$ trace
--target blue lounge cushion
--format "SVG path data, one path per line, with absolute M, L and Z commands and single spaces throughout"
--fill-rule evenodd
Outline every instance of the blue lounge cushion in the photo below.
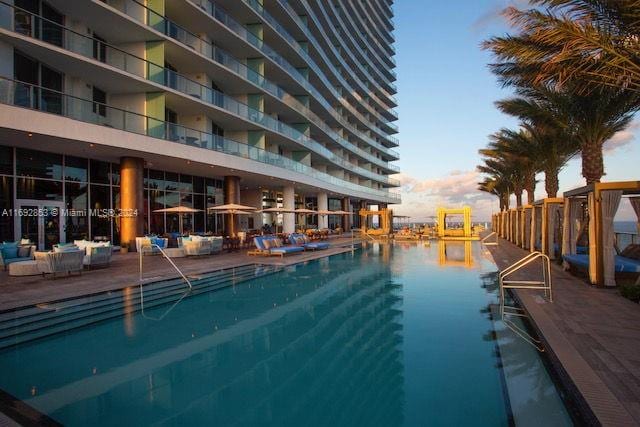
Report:
M 285 253 L 285 254 L 289 253 L 293 253 L 300 252 L 304 251 L 304 248 L 300 246 L 282 246 L 284 247 L 280 247 L 269 249 L 273 253 Z
M 306 248 L 323 250 L 323 249 L 327 249 L 331 246 L 328 243 L 324 242 L 317 242 L 315 243 L 308 243 L 303 246 Z
M 589 264 L 589 256 L 585 254 L 565 254 L 567 255 L 563 255 L 563 259 L 567 262 L 572 265 L 578 266 L 579 267 L 588 268 Z
M 8 265 L 17 262 L 25 261 L 29 261 L 32 259 L 29 257 L 15 257 L 17 258 L 5 259 L 4 260 L 5 265 Z
M 615 258 L 615 272 L 620 273 L 622 272 L 627 273 L 640 273 L 640 261 L 616 255 Z M 584 268 L 589 268 L 589 254 L 572 254 L 563 256 L 564 260 L 568 262 L 569 264 Z
M 254 242 L 254 243 L 257 249 L 261 250 L 265 250 L 266 249 L 263 243 L 263 241 L 265 237 L 263 236 L 257 236 L 253 238 Z
M 5 261 L 11 259 L 18 258 L 18 246 L 16 245 L 10 245 L 4 244 L 0 249 L 1 253 L 2 251 L 2 256 Z

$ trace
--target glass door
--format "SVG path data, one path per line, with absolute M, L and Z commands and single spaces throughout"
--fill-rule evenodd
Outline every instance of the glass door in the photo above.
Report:
M 64 207 L 64 202 L 29 200 L 16 200 L 16 206 L 18 215 L 20 220 L 15 222 L 17 228 L 16 235 L 23 239 L 28 239 L 38 246 L 38 250 L 50 250 L 56 244 L 65 242 L 64 223 L 62 216 Z

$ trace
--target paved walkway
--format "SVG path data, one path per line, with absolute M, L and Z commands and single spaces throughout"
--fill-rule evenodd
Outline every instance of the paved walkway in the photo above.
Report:
M 107 268 L 98 268 L 69 276 L 60 275 L 55 279 L 39 276 L 11 277 L 4 271 L 0 272 L 0 311 L 13 308 L 100 292 L 125 288 L 139 283 L 139 259 L 137 253 L 121 254 L 113 254 L 111 265 Z M 231 268 L 251 264 L 289 265 L 344 252 L 350 250 L 351 238 L 329 238 L 331 246 L 328 250 L 314 251 L 288 255 L 283 258 L 275 256 L 269 257 L 246 255 L 247 250 L 199 257 L 171 258 L 186 276 L 199 274 L 226 268 Z M 177 273 L 162 256 L 145 256 L 143 260 L 146 280 L 155 281 L 178 277 Z M 361 240 L 355 239 L 356 244 Z
M 604 289 L 591 286 L 583 280 L 563 271 L 560 265 L 552 264 L 553 290 L 553 304 L 541 298 L 542 291 L 517 291 L 517 295 L 541 335 L 553 364 L 561 365 L 561 375 L 566 374 L 600 423 L 606 426 L 640 425 L 640 305 L 621 297 L 617 289 Z M 498 246 L 487 246 L 499 268 L 503 269 L 529 253 L 501 238 Z M 538 264 L 536 269 L 531 268 L 518 273 L 517 280 L 527 277 L 532 280 L 540 276 Z

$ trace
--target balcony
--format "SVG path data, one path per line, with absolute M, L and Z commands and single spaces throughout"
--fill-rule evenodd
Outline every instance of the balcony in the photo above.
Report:
M 71 119 L 146 136 L 202 149 L 210 150 L 251 160 L 305 175 L 323 182 L 354 191 L 370 195 L 374 198 L 390 199 L 399 202 L 399 194 L 363 186 L 326 174 L 311 167 L 278 154 L 219 136 L 189 128 L 86 99 L 73 96 L 39 86 L 0 77 L 0 103 L 62 116 Z

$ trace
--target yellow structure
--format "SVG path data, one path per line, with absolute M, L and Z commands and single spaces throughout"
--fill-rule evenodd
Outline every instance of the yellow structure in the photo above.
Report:
M 443 240 L 438 240 L 439 260 L 439 266 L 455 266 L 468 268 L 472 268 L 474 265 L 474 258 L 472 252 L 472 243 L 470 240 L 462 241 L 455 241 L 455 242 Z
M 437 220 L 438 236 L 440 239 L 451 240 L 478 240 L 480 236 L 472 234 L 471 213 L 471 208 L 468 206 L 464 206 L 463 208 L 449 209 L 441 207 L 437 208 Z M 447 229 L 446 224 L 446 218 L 451 215 L 462 215 L 463 219 L 463 228 L 459 229 Z
M 361 232 L 373 236 L 388 237 L 393 234 L 393 230 L 392 226 L 393 220 L 393 210 L 386 208 L 376 211 L 362 209 L 358 212 L 361 218 Z M 374 229 L 369 226 L 369 219 L 375 216 L 379 216 L 379 228 Z

